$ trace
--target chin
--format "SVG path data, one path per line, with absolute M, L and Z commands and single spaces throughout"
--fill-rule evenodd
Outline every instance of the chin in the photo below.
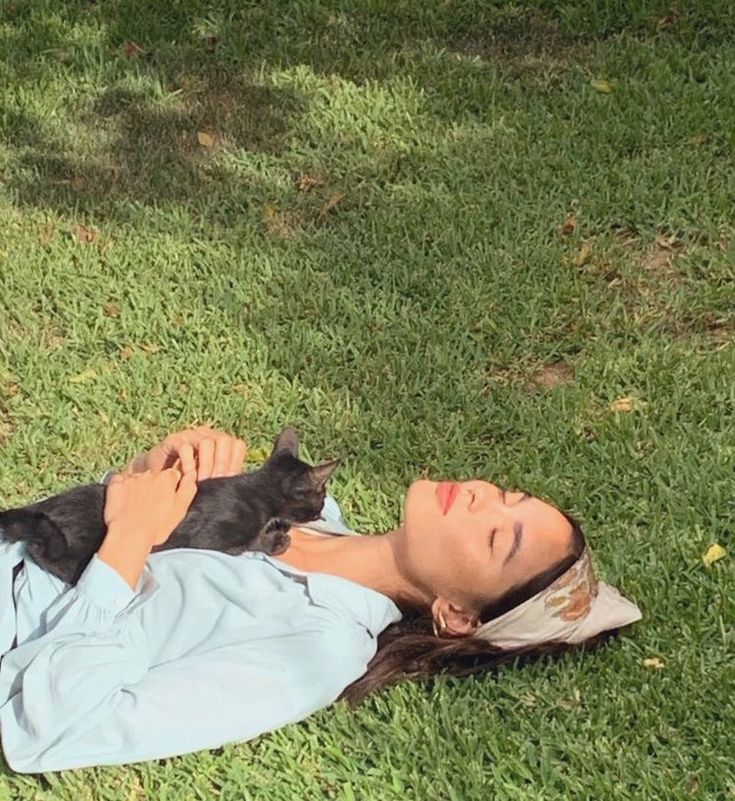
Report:
M 434 496 L 438 482 L 424 479 L 417 479 L 410 484 L 404 499 L 404 521 L 410 517 L 413 509 L 424 507 L 424 510 Z

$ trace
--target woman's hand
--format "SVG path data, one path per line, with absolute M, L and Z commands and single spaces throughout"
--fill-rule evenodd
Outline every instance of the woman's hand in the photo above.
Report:
M 113 476 L 107 488 L 104 512 L 104 519 L 109 531 L 113 529 L 126 533 L 126 538 L 140 537 L 152 547 L 164 543 L 184 518 L 197 492 L 194 470 L 183 474 L 178 469 L 169 468 L 158 472 L 148 471 L 126 475 L 120 474 Z
M 148 470 L 157 472 L 173 466 L 178 462 L 184 474 L 195 470 L 199 481 L 209 478 L 237 475 L 242 471 L 247 453 L 247 444 L 234 436 L 203 426 L 168 435 L 160 444 L 134 458 L 122 471 L 126 475 L 139 473 Z

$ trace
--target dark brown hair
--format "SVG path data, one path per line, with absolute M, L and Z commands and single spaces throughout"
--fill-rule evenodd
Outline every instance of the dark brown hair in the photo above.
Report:
M 588 650 L 597 646 L 615 632 L 606 632 L 577 645 L 558 643 L 544 643 L 511 650 L 503 650 L 482 639 L 470 636 L 441 638 L 434 635 L 431 615 L 426 610 L 406 609 L 402 620 L 389 626 L 379 635 L 377 652 L 369 664 L 366 673 L 347 687 L 340 696 L 354 709 L 371 693 L 405 680 L 425 680 L 439 674 L 465 676 L 518 660 L 523 661 L 550 654 L 557 654 L 571 650 Z M 550 585 L 568 569 L 581 555 L 585 546 L 585 539 L 579 523 L 569 515 L 565 515 L 572 527 L 572 540 L 570 552 L 564 559 L 525 582 L 513 587 L 498 600 L 482 609 L 479 616 L 481 623 L 488 622 L 522 603 Z

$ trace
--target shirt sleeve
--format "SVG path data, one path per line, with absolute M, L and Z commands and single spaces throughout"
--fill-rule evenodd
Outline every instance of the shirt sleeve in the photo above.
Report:
M 303 718 L 332 702 L 350 682 L 362 674 L 371 655 L 357 628 L 345 630 L 344 621 L 310 621 L 309 625 L 279 638 L 257 636 L 230 646 L 151 667 L 143 630 L 129 609 L 151 596 L 150 586 L 135 592 L 104 575 L 106 564 L 94 561 L 54 614 L 55 622 L 44 636 L 7 654 L 0 669 L 1 698 L 0 725 L 4 753 L 9 766 L 17 772 L 30 773 L 162 758 L 248 739 Z M 14 676 L 9 693 L 3 683 L 3 673 Z M 267 648 L 269 641 L 278 641 L 275 650 Z
M 109 484 L 111 478 L 119 472 L 118 470 L 114 469 L 108 469 L 105 473 L 100 479 L 98 483 L 105 485 Z

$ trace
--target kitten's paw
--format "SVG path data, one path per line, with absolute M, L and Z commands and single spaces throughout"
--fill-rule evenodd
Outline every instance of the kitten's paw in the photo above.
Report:
M 291 523 L 283 518 L 272 518 L 265 525 L 258 535 L 256 540 L 251 547 L 264 552 L 270 555 L 277 555 L 286 551 L 290 544 L 290 537 L 288 532 L 291 527 Z

